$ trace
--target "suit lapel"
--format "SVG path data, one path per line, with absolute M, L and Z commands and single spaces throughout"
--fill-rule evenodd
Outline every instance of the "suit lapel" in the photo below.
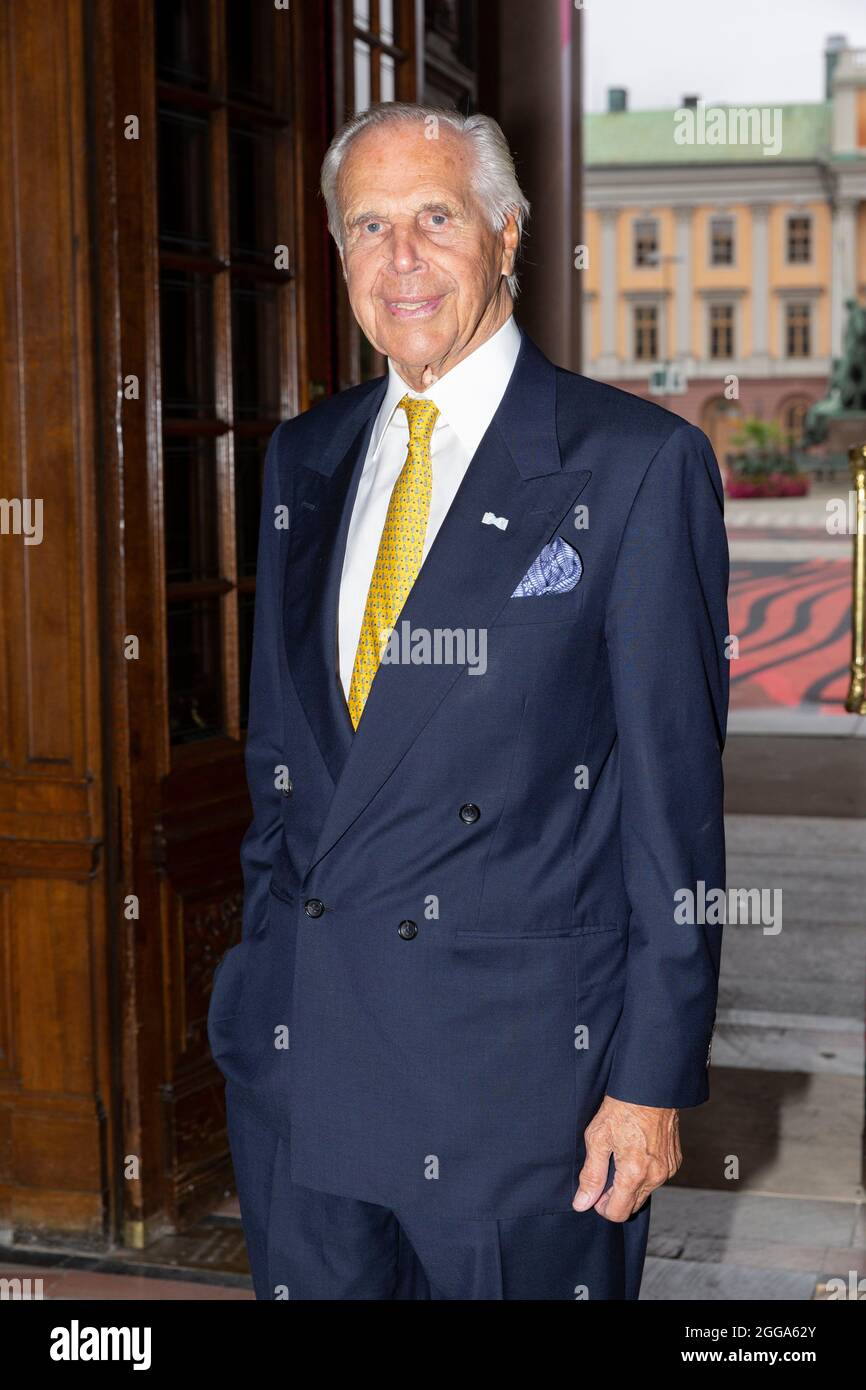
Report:
M 512 379 L 495 417 L 471 463 L 399 617 L 397 632 L 408 622 L 410 632 L 445 630 L 482 630 L 486 632 L 528 568 L 560 524 L 591 476 L 589 472 L 564 472 L 555 431 L 555 369 L 525 336 Z M 417 665 L 384 662 L 377 672 L 357 731 L 351 741 L 309 869 L 323 857 L 367 806 L 420 733 L 455 680 L 466 670 L 466 663 Z M 481 521 L 487 511 L 509 519 L 505 530 Z
M 336 784 L 355 735 L 338 675 L 337 627 L 340 583 L 348 527 L 372 429 L 386 382 L 379 380 L 334 432 L 333 438 L 321 441 L 321 460 L 318 467 L 297 467 L 293 483 L 283 618 L 287 660 L 295 688 L 327 768 Z M 318 452 L 315 442 L 309 446 L 308 455 L 314 458 Z

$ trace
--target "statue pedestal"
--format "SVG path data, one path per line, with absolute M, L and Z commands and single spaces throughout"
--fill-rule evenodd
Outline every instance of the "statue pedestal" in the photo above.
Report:
M 866 445 L 866 412 L 846 412 L 842 415 L 827 418 L 827 435 L 823 442 L 829 451 L 847 451 L 851 448 Z

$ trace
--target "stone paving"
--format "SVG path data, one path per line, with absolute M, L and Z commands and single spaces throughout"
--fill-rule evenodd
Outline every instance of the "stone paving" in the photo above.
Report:
M 829 1278 L 866 1279 L 866 1209 L 862 1187 L 864 1072 L 863 984 L 866 901 L 866 820 L 734 815 L 727 820 L 729 887 L 778 887 L 782 893 L 782 929 L 774 935 L 751 925 L 726 926 L 709 1103 L 681 1114 L 685 1162 L 676 1181 L 655 1195 L 642 1299 L 812 1299 Z

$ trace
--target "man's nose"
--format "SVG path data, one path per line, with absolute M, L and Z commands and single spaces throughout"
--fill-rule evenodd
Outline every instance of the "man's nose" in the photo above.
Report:
M 423 267 L 417 236 L 413 228 L 395 226 L 392 230 L 391 239 L 391 260 L 395 271 L 401 274 L 411 273 Z

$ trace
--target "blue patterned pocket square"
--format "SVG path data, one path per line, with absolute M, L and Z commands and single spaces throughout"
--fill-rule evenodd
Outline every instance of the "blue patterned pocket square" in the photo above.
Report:
M 558 535 L 541 551 L 514 592 L 511 598 L 534 597 L 564 593 L 574 588 L 580 580 L 583 570 L 581 559 L 575 550 Z

